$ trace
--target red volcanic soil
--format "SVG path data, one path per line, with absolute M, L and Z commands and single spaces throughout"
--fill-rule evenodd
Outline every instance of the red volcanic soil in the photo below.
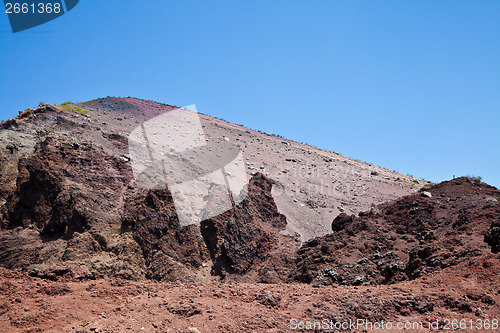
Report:
M 470 260 L 414 281 L 407 281 L 392 285 L 366 286 L 315 286 L 307 284 L 251 284 L 245 283 L 203 284 L 168 283 L 153 281 L 135 282 L 118 279 L 101 279 L 79 282 L 67 281 L 63 278 L 57 281 L 31 277 L 17 271 L 0 269 L 0 332 L 279 332 L 292 332 L 291 320 L 296 319 L 296 324 L 326 320 L 340 323 L 361 319 L 373 323 L 390 322 L 394 325 L 400 323 L 422 323 L 423 329 L 404 330 L 410 332 L 433 332 L 428 327 L 429 321 L 435 324 L 437 319 L 441 332 L 450 319 L 462 320 L 468 325 L 490 324 L 490 330 L 470 329 L 470 325 L 459 332 L 495 332 L 491 325 L 500 316 L 500 288 L 498 282 L 500 271 L 500 256 L 496 254 Z M 370 332 L 362 325 L 355 329 L 342 331 L 359 332 Z

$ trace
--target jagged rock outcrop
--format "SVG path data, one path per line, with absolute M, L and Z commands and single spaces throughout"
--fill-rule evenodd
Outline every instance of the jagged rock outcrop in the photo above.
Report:
M 404 280 L 417 278 L 457 264 L 465 260 L 498 251 L 498 220 L 500 216 L 500 190 L 474 179 L 462 177 L 423 189 L 433 195 L 411 195 L 391 203 L 381 205 L 357 216 L 339 215 L 332 223 L 333 233 L 310 241 L 304 244 L 298 252 L 297 264 L 291 276 L 291 280 L 310 283 L 329 284 L 333 283 L 351 285 L 393 283 Z
M 107 275 L 133 279 L 150 278 L 165 280 L 198 281 L 204 267 L 210 267 L 214 275 L 238 274 L 240 279 L 274 282 L 285 280 L 298 243 L 296 239 L 279 234 L 286 226 L 286 218 L 278 212 L 271 194 L 272 181 L 261 174 L 254 175 L 249 184 L 247 198 L 232 210 L 212 219 L 184 227 L 180 226 L 170 192 L 166 190 L 147 190 L 136 187 L 128 160 L 110 155 L 103 149 L 88 143 L 48 136 L 36 145 L 32 155 L 18 159 L 16 187 L 7 197 L 2 220 L 3 230 L 0 234 L 0 256 L 3 267 L 44 271 L 53 265 L 68 262 L 80 265 L 94 276 Z
M 272 181 L 258 172 L 250 181 L 248 188 L 248 195 L 234 210 L 202 222 L 201 227 L 202 233 L 209 247 L 211 257 L 214 262 L 213 273 L 231 279 L 241 280 L 243 276 L 251 276 L 259 282 L 275 282 L 284 281 L 287 277 L 299 244 L 298 240 L 280 233 L 286 226 L 286 217 L 278 212 L 271 193 Z

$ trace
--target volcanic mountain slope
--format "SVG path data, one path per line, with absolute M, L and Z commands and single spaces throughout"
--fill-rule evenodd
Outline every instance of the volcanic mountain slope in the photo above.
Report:
M 491 330 L 500 312 L 500 288 L 497 276 L 500 271 L 500 191 L 476 179 L 464 177 L 433 185 L 310 147 L 201 115 L 203 129 L 210 142 L 232 142 L 242 150 L 249 179 L 245 198 L 236 202 L 232 196 L 232 209 L 187 226 L 181 226 L 170 189 L 143 189 L 134 178 L 127 136 L 142 123 L 175 108 L 142 100 L 106 98 L 82 104 L 42 105 L 0 125 L 0 264 L 0 324 L 0 331 L 111 332 L 130 330 L 152 332 L 278 332 L 289 331 L 294 317 L 298 322 L 347 321 L 434 323 L 445 330 L 446 319 L 465 320 L 468 326 L 464 331 L 473 331 L 486 322 Z M 226 187 L 214 186 L 212 193 L 228 194 Z M 408 332 L 435 331 L 423 326 Z M 345 331 L 362 332 L 372 330 L 361 327 Z
M 0 131 L 0 253 L 1 265 L 8 268 L 23 268 L 35 275 L 52 275 L 56 271 L 69 271 L 78 276 L 119 276 L 136 279 L 147 277 L 162 279 L 210 280 L 213 276 L 271 282 L 286 280 L 295 252 L 302 241 L 329 233 L 331 220 L 341 212 L 354 213 L 366 210 L 374 205 L 415 192 L 423 182 L 331 153 L 201 115 L 203 130 L 209 142 L 229 141 L 241 148 L 250 181 L 249 192 L 258 192 L 227 213 L 181 229 L 168 190 L 147 190 L 140 188 L 134 180 L 129 154 L 128 135 L 146 121 L 175 109 L 171 106 L 129 98 L 105 98 L 81 104 L 42 105 L 2 124 Z
M 422 181 L 303 144 L 258 132 L 208 116 L 200 115 L 206 137 L 213 142 L 227 140 L 239 146 L 247 164 L 248 174 L 261 172 L 275 181 L 273 193 L 280 212 L 287 216 L 289 231 L 300 233 L 302 241 L 329 233 L 331 221 L 342 211 L 349 214 L 367 210 L 374 204 L 382 203 L 412 193 L 422 186 Z M 16 161 L 19 157 L 31 154 L 34 150 L 36 144 L 48 136 L 68 139 L 76 143 L 87 143 L 111 156 L 118 157 L 129 154 L 127 139 L 130 132 L 145 121 L 172 110 L 172 106 L 130 98 L 106 98 L 78 105 L 43 106 L 27 112 L 3 125 L 4 130 L 0 136 L 3 158 L 9 160 L 10 166 L 5 166 L 7 173 L 1 173 L 5 181 L 9 183 L 9 191 L 14 188 L 17 175 Z M 76 112 L 77 108 L 86 115 Z

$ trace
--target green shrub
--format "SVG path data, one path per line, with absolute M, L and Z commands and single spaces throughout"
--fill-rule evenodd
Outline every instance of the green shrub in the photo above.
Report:
M 65 109 L 71 111 L 76 112 L 76 110 L 72 105 L 66 104 L 64 105 L 60 105 Z
M 67 110 L 78 113 L 84 115 L 88 115 L 88 111 L 85 110 L 79 107 L 77 107 L 73 106 L 71 102 L 66 102 L 60 105 Z
M 76 113 L 77 112 L 80 114 L 84 115 L 88 115 L 88 111 L 85 110 L 81 108 L 77 107 L 76 109 Z

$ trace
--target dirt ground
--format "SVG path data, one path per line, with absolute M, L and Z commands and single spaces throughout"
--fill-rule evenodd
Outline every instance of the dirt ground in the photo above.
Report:
M 19 272 L 0 269 L 0 332 L 279 332 L 300 331 L 297 327 L 306 327 L 307 323 L 328 320 L 329 325 L 351 321 L 364 320 L 373 324 L 382 323 L 422 323 L 424 327 L 405 332 L 430 332 L 428 323 L 438 321 L 440 330 L 445 330 L 446 320 L 466 320 L 468 326 L 471 319 L 475 328 L 458 330 L 463 332 L 484 331 L 496 331 L 494 323 L 500 316 L 500 289 L 498 283 L 500 268 L 500 254 L 473 260 L 414 281 L 407 281 L 392 285 L 366 286 L 315 286 L 303 284 L 199 284 L 165 283 L 152 281 L 134 282 L 117 279 L 103 279 L 83 281 L 52 281 L 31 277 Z M 375 331 L 361 325 L 355 329 L 339 330 L 354 332 Z M 490 329 L 475 329 L 481 323 L 492 323 Z

